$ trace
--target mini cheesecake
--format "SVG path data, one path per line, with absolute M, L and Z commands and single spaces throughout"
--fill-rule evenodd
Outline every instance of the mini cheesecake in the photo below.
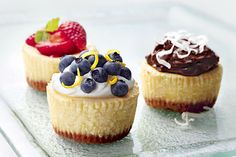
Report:
M 132 126 L 134 120 L 139 92 L 137 84 L 132 77 L 132 74 L 129 68 L 125 66 L 118 50 L 111 50 L 105 55 L 99 54 L 98 51 L 91 51 L 84 53 L 79 57 L 70 56 L 66 56 L 62 58 L 59 64 L 59 69 L 60 73 L 53 74 L 51 82 L 47 85 L 47 96 L 49 107 L 51 121 L 54 131 L 59 135 L 79 142 L 88 143 L 107 143 L 122 139 L 124 137 L 128 134 Z
M 216 101 L 219 92 L 222 75 L 222 67 L 219 63 L 219 58 L 207 45 L 207 38 L 204 36 L 195 36 L 186 32 L 170 32 L 165 35 L 163 40 L 158 42 L 153 51 L 153 52 L 146 56 L 141 68 L 142 90 L 145 101 L 150 106 L 156 108 L 168 109 L 179 112 L 201 112 L 205 110 L 204 108 L 212 108 Z
M 83 27 L 79 23 L 75 22 L 65 22 L 59 25 L 59 19 L 57 18 L 49 21 L 46 26 L 42 29 L 38 31 L 26 39 L 22 49 L 22 53 L 24 62 L 25 72 L 26 78 L 28 85 L 37 90 L 42 91 L 46 91 L 46 84 L 51 80 L 52 74 L 58 72 L 58 65 L 62 56 L 70 54 L 76 55 L 78 56 L 80 52 L 86 49 L 86 33 Z

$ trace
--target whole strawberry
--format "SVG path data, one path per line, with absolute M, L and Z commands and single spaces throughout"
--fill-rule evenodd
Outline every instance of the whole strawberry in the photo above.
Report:
M 85 49 L 86 47 L 86 33 L 84 29 L 79 23 L 70 21 L 64 23 L 59 26 L 58 31 L 59 31 L 63 32 L 64 35 L 73 42 L 76 47 L 77 47 L 78 51 L 81 51 Z

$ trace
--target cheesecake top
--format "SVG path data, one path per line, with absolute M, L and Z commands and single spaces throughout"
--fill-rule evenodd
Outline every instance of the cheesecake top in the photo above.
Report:
M 219 61 L 219 57 L 215 53 L 214 51 L 210 49 L 207 45 L 207 40 L 206 36 L 201 35 L 197 36 L 191 34 L 185 31 L 180 31 L 176 32 L 170 32 L 165 34 L 163 40 L 158 41 L 152 53 L 146 56 L 147 63 L 151 66 L 157 70 L 161 72 L 173 73 L 182 75 L 187 76 L 197 76 L 201 74 L 205 73 L 217 67 Z
M 59 92 L 59 93 L 74 97 L 109 97 L 113 96 L 122 97 L 128 94 L 129 90 L 133 88 L 134 84 L 134 79 L 132 78 L 132 74 L 130 70 L 124 63 L 119 51 L 117 50 L 110 50 L 104 55 L 100 54 L 97 50 L 86 50 L 80 54 L 77 58 L 71 55 L 68 55 L 61 58 L 59 65 L 59 69 L 60 73 L 53 74 L 51 82 L 53 89 Z
M 65 55 L 81 53 L 80 52 L 86 49 L 86 34 L 85 30 L 82 25 L 81 26 L 78 22 L 72 21 L 70 21 L 64 22 L 59 25 L 59 18 L 54 18 L 47 22 L 47 23 L 44 27 L 38 30 L 27 38 L 25 42 L 28 45 L 33 47 L 38 50 L 39 53 L 45 56 L 54 57 L 61 57 Z

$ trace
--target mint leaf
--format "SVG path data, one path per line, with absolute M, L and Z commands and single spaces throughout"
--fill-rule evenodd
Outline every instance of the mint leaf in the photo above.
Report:
M 54 18 L 49 21 L 48 22 L 46 25 L 45 30 L 48 32 L 52 32 L 58 29 L 59 23 L 59 18 Z
M 49 21 L 48 22 L 46 25 L 45 29 L 37 31 L 35 35 L 35 42 L 38 43 L 42 41 L 47 41 L 49 39 L 50 35 L 48 32 L 53 32 L 58 29 L 59 23 L 59 18 L 54 18 Z
M 50 35 L 49 33 L 45 32 L 43 32 L 42 40 L 40 41 L 47 41 L 49 39 Z
M 38 43 L 42 40 L 43 32 L 44 31 L 37 31 L 35 35 L 35 42 Z
M 35 35 L 35 42 L 38 43 L 42 41 L 47 41 L 49 39 L 50 35 L 50 34 L 44 31 L 40 30 L 41 31 L 37 31 Z

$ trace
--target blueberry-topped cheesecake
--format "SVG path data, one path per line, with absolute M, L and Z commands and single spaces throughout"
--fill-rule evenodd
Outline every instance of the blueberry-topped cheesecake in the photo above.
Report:
M 106 143 L 121 139 L 129 133 L 133 122 L 136 109 L 138 93 L 138 87 L 133 78 L 130 69 L 125 64 L 118 50 L 110 50 L 104 56 L 97 51 L 83 51 L 80 56 L 76 57 L 69 55 L 62 57 L 59 64 L 60 73 L 53 74 L 51 82 L 47 85 L 47 94 L 52 125 L 56 133 L 62 136 L 86 143 Z
M 211 49 L 207 45 L 207 40 L 206 36 L 200 35 L 193 35 L 185 31 L 181 31 L 177 32 L 170 32 L 165 35 L 163 40 L 158 41 L 154 49 L 146 58 L 142 66 L 141 79 L 142 77 L 142 87 L 143 95 L 147 104 L 155 108 L 160 108 L 169 109 L 180 112 L 201 112 L 205 110 L 204 108 L 210 108 L 214 105 L 218 95 L 222 76 L 222 67 L 219 63 L 219 56 Z
M 58 72 L 58 65 L 61 57 L 65 55 L 73 54 L 74 55 L 78 55 L 82 51 L 86 49 L 86 33 L 83 27 L 79 23 L 70 21 L 63 23 L 59 25 L 59 18 L 54 18 L 47 23 L 44 28 L 37 31 L 28 37 L 25 42 L 23 46 L 23 55 L 24 63 L 25 67 L 26 79 L 29 85 L 33 88 L 40 91 L 46 91 L 46 86 L 48 82 L 49 82 L 51 78 L 53 73 Z

